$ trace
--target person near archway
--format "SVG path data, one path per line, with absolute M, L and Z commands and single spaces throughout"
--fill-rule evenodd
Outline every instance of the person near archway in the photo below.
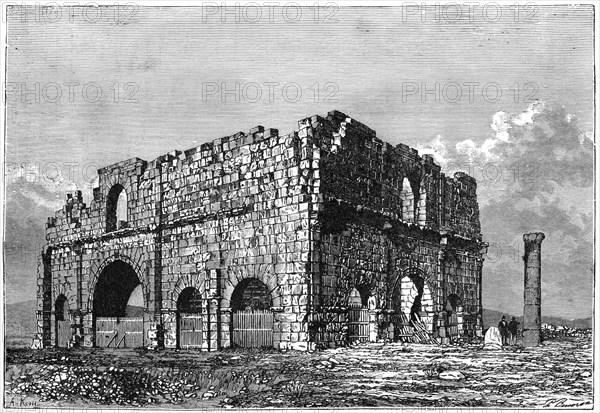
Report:
M 502 316 L 502 318 L 498 325 L 498 329 L 499 329 L 502 341 L 503 346 L 508 344 L 508 324 L 505 319 L 505 316 Z
M 509 337 L 509 344 L 512 345 L 516 345 L 519 327 L 519 323 L 514 316 L 513 316 L 511 320 L 508 325 Z

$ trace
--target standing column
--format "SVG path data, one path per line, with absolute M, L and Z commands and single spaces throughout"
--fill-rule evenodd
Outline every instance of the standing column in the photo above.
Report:
M 484 328 L 483 323 L 483 311 L 482 288 L 482 269 L 484 260 L 485 259 L 481 258 L 476 259 L 477 273 L 477 310 L 475 326 L 475 337 L 483 337 L 483 332 Z
M 523 345 L 526 347 L 534 347 L 539 345 L 541 341 L 541 244 L 545 237 L 544 233 L 530 233 L 523 236 L 525 252 L 523 257 L 524 261 L 524 294 Z

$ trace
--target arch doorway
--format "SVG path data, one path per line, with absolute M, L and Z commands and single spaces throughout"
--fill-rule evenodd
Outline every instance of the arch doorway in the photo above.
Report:
M 203 303 L 201 294 L 198 289 L 191 287 L 186 287 L 180 294 L 177 301 L 177 348 L 202 348 L 204 342 L 208 342 L 203 338 L 203 331 L 207 331 L 207 324 L 204 323 L 203 310 Z
M 141 283 L 133 267 L 122 260 L 116 260 L 105 267 L 99 277 L 94 290 L 93 303 L 93 308 L 95 336 L 95 344 L 99 347 L 143 347 L 143 317 L 139 314 L 144 311 L 143 294 L 134 294 L 135 290 L 141 292 L 138 288 Z
M 68 347 L 68 344 L 72 338 L 72 333 L 68 302 L 66 297 L 62 294 L 58 296 L 55 302 L 55 319 L 56 327 L 55 331 L 56 337 L 56 347 Z
M 234 290 L 231 298 L 232 320 L 232 346 L 237 347 L 251 348 L 260 347 L 273 347 L 273 333 L 274 317 L 271 309 L 272 303 L 272 299 L 271 294 L 265 284 L 256 278 L 250 278 L 241 281 Z
M 396 340 L 408 341 L 413 334 L 415 328 L 424 330 L 430 333 L 433 331 L 433 300 L 430 289 L 421 275 L 409 273 L 401 278 L 394 288 L 392 304 L 394 312 L 392 319 L 394 326 L 394 335 Z
M 451 341 L 456 340 L 459 336 L 463 335 L 463 306 L 461 298 L 455 294 L 450 294 L 447 299 L 445 304 L 446 320 L 446 330 L 447 334 Z
M 347 317 L 348 325 L 348 340 L 350 343 L 357 342 L 368 342 L 369 340 L 370 325 L 369 321 L 368 294 L 364 288 L 362 289 L 362 294 L 357 288 L 353 288 L 349 294 L 348 303 L 348 313 Z

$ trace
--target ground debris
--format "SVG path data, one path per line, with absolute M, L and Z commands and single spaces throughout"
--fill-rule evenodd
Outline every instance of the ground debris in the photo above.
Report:
M 405 406 L 440 407 L 571 407 L 589 406 L 592 402 L 592 357 L 591 336 L 549 340 L 536 348 L 509 347 L 499 351 L 484 351 L 481 346 L 443 346 L 411 344 L 411 351 L 402 351 L 406 344 L 365 345 L 326 350 L 314 353 L 242 350 L 207 353 L 188 351 L 137 352 L 130 350 L 8 350 L 5 374 L 6 401 L 33 400 L 41 407 L 92 406 L 145 406 L 176 405 L 185 408 L 241 408 L 382 407 Z

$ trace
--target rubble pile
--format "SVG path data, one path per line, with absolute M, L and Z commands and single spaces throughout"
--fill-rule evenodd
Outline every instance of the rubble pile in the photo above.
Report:
M 219 396 L 232 396 L 250 391 L 263 391 L 271 381 L 263 369 L 222 370 L 215 372 L 213 368 L 200 371 L 194 368 L 181 368 L 177 367 L 163 368 L 149 367 L 91 366 L 63 357 L 55 364 L 36 366 L 29 364 L 20 369 L 14 367 L 7 369 L 6 375 L 7 395 L 36 396 L 41 402 L 64 401 L 75 403 L 79 400 L 91 401 L 101 405 L 121 405 L 136 406 L 170 404 L 181 404 L 188 400 L 209 400 Z M 222 357 L 215 357 L 207 365 L 227 366 L 231 363 Z
M 293 351 L 279 352 L 226 351 L 215 354 L 171 351 L 141 355 L 137 358 L 109 357 L 82 352 L 76 356 L 60 357 L 54 355 L 46 361 L 36 362 L 36 354 L 44 361 L 42 353 L 32 352 L 33 357 L 7 357 L 6 382 L 6 399 L 25 397 L 40 401 L 42 407 L 92 406 L 97 405 L 149 406 L 175 405 L 192 409 L 196 408 L 341 407 L 398 407 L 402 406 L 431 407 L 498 407 L 515 408 L 565 407 L 576 408 L 590 405 L 593 401 L 592 352 L 591 336 L 543 341 L 538 348 L 505 347 L 496 351 L 483 350 L 481 344 L 455 346 L 397 343 L 368 343 L 310 353 Z

